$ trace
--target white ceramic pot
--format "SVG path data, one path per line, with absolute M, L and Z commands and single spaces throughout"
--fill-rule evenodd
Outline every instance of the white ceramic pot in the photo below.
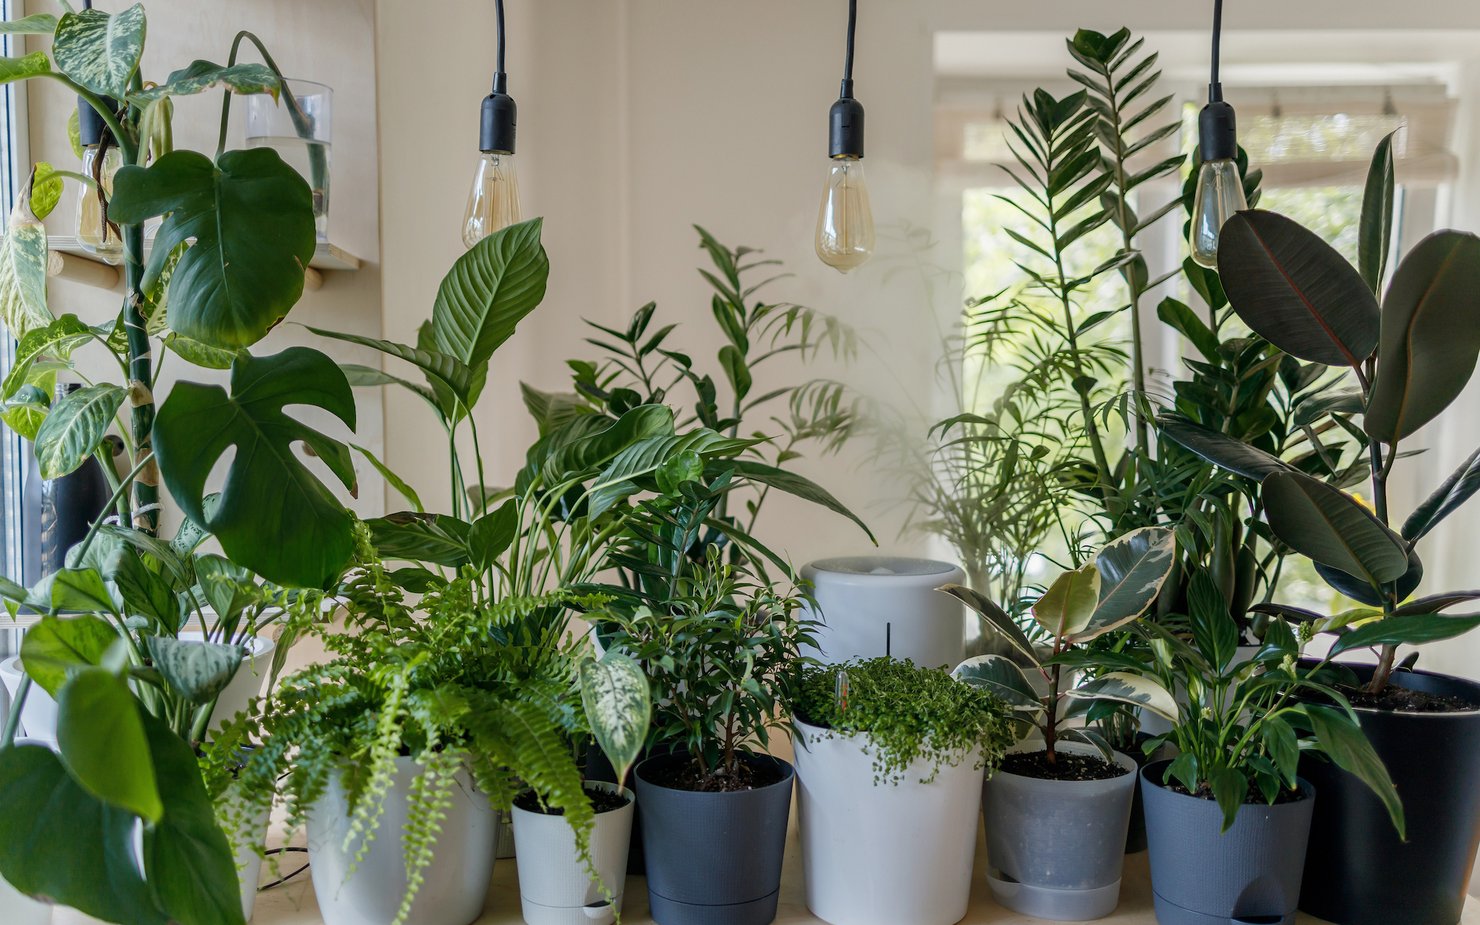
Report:
M 236 674 L 219 696 L 210 721 L 210 729 L 214 730 L 248 707 L 252 698 L 260 694 L 264 681 L 269 674 L 276 646 L 274 640 L 264 637 L 251 637 L 249 650 Z M 44 741 L 52 747 L 56 746 L 57 703 L 47 692 L 34 684 L 28 693 L 21 717 L 22 730 L 27 736 Z M 11 697 L 17 691 L 23 672 L 18 655 L 0 662 L 0 677 Z M 184 631 L 179 634 L 179 639 L 199 641 L 204 638 L 202 632 Z
M 866 736 L 844 736 L 794 720 L 799 824 L 808 908 L 818 917 L 834 925 L 950 925 L 964 917 L 968 906 L 976 845 L 982 778 L 979 752 L 941 767 L 931 784 L 920 783 L 931 774 L 930 764 L 922 758 L 906 769 L 898 782 L 878 784 Z
M 412 757 L 396 757 L 396 773 L 384 800 L 377 829 L 363 859 L 353 864 L 361 842 L 345 846 L 351 821 L 345 791 L 335 775 L 322 798 L 310 809 L 307 822 L 308 853 L 314 889 L 325 925 L 385 925 L 393 920 L 407 888 L 402 832 L 410 816 L 410 787 L 422 770 Z M 477 791 L 467 770 L 457 772 L 451 806 L 446 812 L 430 866 L 423 873 L 423 881 L 407 920 L 418 925 L 467 925 L 480 917 L 494 867 L 495 844 L 500 814 L 491 807 L 485 795 Z
M 523 920 L 530 925 L 611 925 L 621 911 L 635 800 L 631 791 L 606 782 L 587 782 L 586 789 L 620 793 L 628 799 L 626 805 L 597 815 L 590 837 L 590 856 L 600 882 L 592 879 L 589 870 L 578 854 L 573 831 L 563 816 L 527 811 L 516 805 L 512 810 L 514 832 L 519 848 L 519 885 Z
M 943 585 L 964 583 L 966 574 L 956 566 L 930 560 L 892 557 L 847 557 L 815 561 L 803 567 L 802 576 L 812 584 L 817 609 L 808 608 L 808 617 L 822 622 L 815 636 L 818 648 L 803 652 L 829 663 L 891 655 L 926 668 L 955 667 L 965 658 L 965 610 L 957 600 L 936 590 Z

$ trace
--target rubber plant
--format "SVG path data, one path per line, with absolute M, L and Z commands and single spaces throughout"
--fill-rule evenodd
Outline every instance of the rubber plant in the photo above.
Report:
M 1092 726 L 1069 724 L 1091 715 L 1096 703 L 1147 708 L 1162 714 L 1175 711 L 1174 701 L 1164 689 L 1135 674 L 1115 669 L 1088 647 L 1089 642 L 1134 623 L 1153 606 L 1176 562 L 1175 533 L 1171 528 L 1150 527 L 1131 532 L 1100 549 L 1093 562 L 1063 573 L 1033 606 L 1030 613 L 1052 645 L 1048 651 L 1033 643 L 1001 606 L 969 588 L 951 584 L 940 590 L 960 599 L 1013 647 L 1017 659 L 991 654 L 972 657 L 952 672 L 959 681 L 990 691 L 1010 706 L 1021 732 L 1036 730 L 1042 735 L 1048 764 L 1057 763 L 1056 743 L 1062 738 L 1092 744 L 1108 761 L 1114 749 Z M 1020 663 L 1024 659 L 1046 686 L 1043 694 L 1036 691 Z M 1075 687 L 1067 683 L 1066 669 L 1084 671 L 1090 679 Z
M 350 387 L 332 360 L 304 347 L 261 358 L 246 352 L 298 302 L 315 242 L 310 186 L 271 150 L 226 151 L 225 108 L 234 93 L 270 93 L 292 104 L 275 65 L 237 62 L 245 32 L 236 38 L 226 65 L 198 60 L 154 83 L 140 73 L 147 23 L 141 4 L 114 14 L 64 5 L 60 16 L 40 12 L 0 26 L 7 33 L 50 37 L 51 49 L 0 60 L 0 83 L 42 78 L 60 83 L 98 114 L 123 162 L 111 182 L 38 164 L 12 212 L 0 250 L 0 318 L 18 343 L 15 362 L 0 388 L 5 422 L 35 444 L 42 477 L 61 477 L 95 456 L 112 482 L 111 525 L 100 520 L 63 569 L 29 589 L 5 582 L 6 603 L 44 615 L 21 651 L 27 678 L 13 705 L 0 755 L 0 783 L 8 797 L 0 822 L 0 871 L 18 889 L 117 923 L 237 923 L 241 916 L 234 862 L 197 765 L 193 744 L 221 686 L 242 657 L 238 642 L 270 601 L 312 611 L 312 602 L 290 589 L 321 589 L 334 584 L 352 552 L 353 517 L 290 447 L 303 441 L 351 491 L 355 481 L 348 447 L 283 415 L 285 404 L 316 406 L 351 428 L 356 420 Z M 104 202 L 106 227 L 122 241 L 125 292 L 115 319 L 97 326 L 50 310 L 46 296 L 46 235 L 41 220 L 70 180 Z M 170 124 L 174 97 L 224 89 L 222 136 L 213 154 L 174 149 Z M 12 744 L 21 707 L 33 681 L 57 699 L 59 752 Z M 98 348 L 118 366 L 117 381 L 96 381 L 51 403 L 59 369 L 81 376 L 72 354 Z M 230 370 L 230 389 L 181 381 L 157 409 L 155 391 L 167 355 L 197 366 Z M 205 643 L 181 646 L 178 630 L 209 603 L 221 609 Z M 167 542 L 157 536 L 162 485 L 188 517 L 179 535 Z M 232 447 L 236 451 L 220 494 L 205 492 L 209 472 Z M 116 470 L 104 439 L 116 421 L 125 463 Z M 195 548 L 206 533 L 214 536 L 225 557 L 201 556 Z M 162 219 L 149 253 L 143 223 Z M 59 611 L 91 615 L 59 622 Z M 135 826 L 142 823 L 142 849 L 136 852 Z
M 1452 230 L 1436 231 L 1414 246 L 1387 278 L 1385 262 L 1390 248 L 1394 190 L 1392 136 L 1380 142 L 1370 168 L 1361 212 L 1358 266 L 1354 266 L 1317 235 L 1278 213 L 1252 209 L 1229 219 L 1219 254 L 1219 273 L 1235 312 L 1255 331 L 1294 357 L 1342 371 L 1349 388 L 1324 405 L 1315 421 L 1355 435 L 1366 446 L 1371 505 L 1342 490 L 1342 483 L 1315 477 L 1284 458 L 1210 430 L 1173 422 L 1162 434 L 1221 467 L 1259 485 L 1259 499 L 1269 531 L 1281 542 L 1310 560 L 1327 584 L 1363 606 L 1330 617 L 1271 602 L 1257 609 L 1302 620 L 1311 630 L 1335 633 L 1334 653 L 1375 646 L 1379 658 L 1366 690 L 1381 693 L 1397 665 L 1398 645 L 1448 639 L 1480 625 L 1480 615 L 1454 615 L 1449 608 L 1480 598 L 1480 590 L 1440 593 L 1409 600 L 1424 574 L 1417 543 L 1480 489 L 1480 450 L 1398 524 L 1389 503 L 1388 482 L 1406 441 L 1443 414 L 1471 380 L 1480 348 L 1480 236 Z

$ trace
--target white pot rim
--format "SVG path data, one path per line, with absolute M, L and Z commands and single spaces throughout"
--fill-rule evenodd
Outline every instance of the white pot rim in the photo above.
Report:
M 634 792 L 629 788 L 604 781 L 586 781 L 582 784 L 584 789 L 595 789 L 610 793 L 617 793 L 625 797 L 627 802 L 621 806 L 595 813 L 597 819 L 611 816 L 636 805 L 636 797 Z M 516 804 L 511 805 L 513 816 L 525 816 L 542 819 L 547 818 L 564 818 L 561 816 L 524 809 Z M 531 791 L 525 790 L 520 796 Z

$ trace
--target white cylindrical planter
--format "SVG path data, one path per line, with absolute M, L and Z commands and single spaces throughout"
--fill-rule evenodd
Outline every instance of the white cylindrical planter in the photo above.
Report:
M 53 698 L 37 685 L 32 684 L 27 694 L 21 715 L 21 731 L 25 736 L 56 749 L 57 704 Z M 9 699 L 14 699 L 24 674 L 18 654 L 0 662 L 0 678 L 3 682 Z
M 961 756 L 955 765 L 943 764 L 929 784 L 920 782 L 932 774 L 930 762 L 921 758 L 904 770 L 902 778 L 894 783 L 875 783 L 874 757 L 865 747 L 868 736 L 837 734 L 794 720 L 799 825 L 808 909 L 831 925 L 952 925 L 965 915 L 969 902 L 981 796 L 981 753 Z
M 563 816 L 529 811 L 515 805 L 512 811 L 514 833 L 519 847 L 518 875 L 522 914 L 527 925 L 609 925 L 615 921 L 621 910 L 634 811 L 634 794 L 625 788 L 603 782 L 587 782 L 586 789 L 620 793 L 628 801 L 622 806 L 597 815 L 590 836 L 590 857 L 600 882 L 594 881 L 577 851 L 575 835 Z
M 806 615 L 822 623 L 815 634 L 818 648 L 803 652 L 829 663 L 891 655 L 928 668 L 953 668 L 964 659 L 965 643 L 964 607 L 957 600 L 936 590 L 944 585 L 964 583 L 966 574 L 958 567 L 942 562 L 921 559 L 865 556 L 818 560 L 803 567 L 802 575 L 812 586 L 817 608 Z
M 385 925 L 393 920 L 407 889 L 402 833 L 410 815 L 410 787 L 422 769 L 411 756 L 396 757 L 396 774 L 385 797 L 374 838 L 360 863 L 352 863 L 361 843 L 344 846 L 350 827 L 350 812 L 345 793 L 337 774 L 308 814 L 307 829 L 310 866 L 315 893 L 325 925 Z M 457 773 L 452 799 L 435 845 L 433 863 L 423 872 L 423 881 L 407 920 L 420 925 L 467 925 L 481 915 L 494 865 L 494 853 L 499 814 L 475 787 L 466 769 Z

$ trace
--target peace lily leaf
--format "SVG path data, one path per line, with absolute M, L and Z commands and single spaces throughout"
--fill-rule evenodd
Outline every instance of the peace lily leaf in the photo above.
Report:
M 1162 415 L 1156 421 L 1159 434 L 1180 445 L 1204 460 L 1251 479 L 1262 480 L 1271 473 L 1286 471 L 1291 468 L 1276 457 L 1236 439 L 1174 416 Z
M 651 722 L 651 704 L 649 687 L 646 676 L 639 665 L 627 655 L 611 649 L 598 660 L 586 660 L 580 664 L 579 677 L 583 707 L 594 737 L 616 772 L 617 781 L 624 780 L 627 772 L 642 750 Z
M 467 545 L 474 565 L 481 570 L 490 569 L 495 561 L 512 543 L 519 529 L 518 511 L 514 502 L 511 498 L 498 508 L 474 521 L 469 529 Z
M 1377 345 L 1380 320 L 1376 298 L 1356 270 L 1338 252 L 1318 236 L 1287 217 L 1258 209 L 1236 213 L 1222 228 L 1219 247 L 1219 273 L 1232 306 L 1249 327 L 1287 353 L 1305 360 L 1336 366 L 1356 366 L 1372 354 Z
M 1130 704 L 1150 711 L 1174 723 L 1178 721 L 1178 709 L 1175 699 L 1169 691 L 1150 678 L 1125 672 L 1110 672 L 1066 693 L 1071 698 L 1091 700 L 1108 700 Z
M 0 84 L 26 79 L 51 73 L 51 61 L 44 52 L 36 51 L 21 57 L 0 57 Z
M 435 301 L 430 327 L 437 350 L 459 360 L 473 371 L 468 406 L 474 405 L 486 379 L 488 362 L 495 350 L 513 334 L 518 323 L 539 305 L 545 294 L 549 265 L 540 238 L 542 223 L 538 218 L 502 229 L 480 241 L 459 258 L 441 282 Z
M 117 14 L 109 14 L 99 10 L 87 9 L 63 15 L 56 26 L 53 49 L 58 69 L 93 93 L 117 99 L 125 98 L 131 80 L 138 68 L 145 44 L 146 20 L 143 5 L 137 4 Z
M 1396 131 L 1384 137 L 1376 147 L 1365 183 L 1359 227 L 1358 246 L 1359 250 L 1358 263 L 1364 281 L 1374 293 L 1380 290 L 1389 248 L 1394 211 L 1394 169 L 1392 146 Z
M 384 558 L 436 564 L 458 569 L 469 561 L 468 537 L 471 525 L 447 515 L 400 512 L 365 521 L 372 534 L 372 541 L 378 554 Z
M 1101 575 L 1092 563 L 1078 569 L 1062 573 L 1032 608 L 1033 618 L 1051 635 L 1058 638 L 1067 638 L 1083 631 L 1088 627 L 1100 598 Z
M 143 282 L 147 289 L 158 279 L 175 248 L 193 238 L 194 243 L 180 256 L 168 283 L 169 327 L 187 338 L 218 348 L 241 348 L 257 342 L 286 315 L 302 294 L 305 270 L 315 250 L 316 236 L 309 184 L 269 148 L 224 152 L 216 163 L 198 152 L 178 150 L 165 154 L 148 167 L 126 166 L 116 172 L 109 216 L 122 223 L 137 223 L 163 215 Z
M 1137 619 L 1151 606 L 1171 572 L 1175 562 L 1175 532 L 1169 528 L 1149 527 L 1133 531 L 1106 545 L 1096 556 L 1096 566 L 1101 577 L 1100 600 L 1087 627 L 1074 635 L 1074 642 L 1084 642 Z
M 160 821 L 163 808 L 140 712 L 125 680 L 100 667 L 77 669 L 61 687 L 58 695 L 57 734 L 60 755 L 69 772 L 85 790 L 104 802 L 154 822 Z
M 1020 667 L 1010 659 L 996 655 L 983 655 L 969 658 L 952 670 L 952 677 L 961 682 L 987 690 L 1014 707 L 1042 709 L 1042 700 L 1036 693 Z
M 149 652 L 154 665 L 173 689 L 191 703 L 198 705 L 210 702 L 222 691 L 235 675 L 244 657 L 243 646 L 193 640 L 183 641 L 172 637 L 152 636 L 147 641 Z
M 215 806 L 207 793 L 192 748 L 161 721 L 141 711 L 156 778 L 171 783 L 163 792 L 163 818 L 155 825 L 144 829 L 142 858 L 155 902 L 169 913 L 170 920 L 184 925 L 214 923 L 221 925 L 242 925 L 241 902 L 234 852 L 217 820 Z
M 272 69 L 263 64 L 251 63 L 223 66 L 210 61 L 197 59 L 185 68 L 172 72 L 164 84 L 129 95 L 129 101 L 138 104 L 144 104 L 171 96 L 192 95 L 222 86 L 235 94 L 269 94 L 276 98 L 280 90 L 280 81 Z
M 57 26 L 57 17 L 51 14 L 41 13 L 35 13 L 18 19 L 0 22 L 0 34 L 51 35 L 55 33 Z
M 87 325 L 71 314 L 65 314 L 41 327 L 33 328 L 19 339 L 11 369 L 0 388 L 0 397 L 10 399 L 25 384 L 32 365 L 42 357 L 53 357 L 68 360 L 74 350 L 94 337 L 95 329 Z
M 0 240 L 0 317 L 13 337 L 21 338 L 32 329 L 50 324 L 54 319 L 47 306 L 46 285 L 46 272 L 48 256 L 45 228 L 30 207 L 32 185 L 30 181 L 17 199 L 10 214 L 6 233 Z
M 270 581 L 287 586 L 325 587 L 337 578 L 352 554 L 354 518 L 295 454 L 293 445 L 301 441 L 352 492 L 356 482 L 349 448 L 285 414 L 287 404 L 322 408 L 353 430 L 356 418 L 353 394 L 339 367 L 327 356 L 306 347 L 295 347 L 261 359 L 242 352 L 232 366 L 230 395 L 219 386 L 185 382 L 176 384 L 160 408 L 154 429 L 155 450 L 164 482 L 186 515 L 215 536 L 230 559 Z M 217 462 L 231 447 L 236 449 L 217 505 L 209 512 L 205 504 L 206 481 Z
M 1222 813 L 1222 825 L 1221 832 L 1226 833 L 1233 825 L 1239 811 L 1243 806 L 1248 793 L 1249 779 L 1237 769 L 1230 767 L 1215 767 L 1208 771 L 1207 782 Z
M 310 331 L 321 336 L 367 347 L 412 364 L 420 369 L 431 379 L 460 400 L 465 408 L 470 404 L 469 394 L 473 374 L 463 362 L 445 354 L 380 339 L 310 327 Z M 419 392 L 417 387 L 391 376 L 377 383 L 395 382 Z
M 7 811 L 0 815 L 0 874 L 22 894 L 45 897 L 95 917 L 119 918 L 138 925 L 164 925 L 169 919 L 156 907 L 147 885 L 138 870 L 135 848 L 136 816 L 98 800 L 79 786 L 49 747 L 21 745 L 0 750 L 0 791 L 5 794 Z
M 35 448 L 40 474 L 45 479 L 58 478 L 76 470 L 98 448 L 127 396 L 124 388 L 108 383 L 100 383 L 69 393 L 56 402 L 37 434 Z
M 738 476 L 783 492 L 826 508 L 850 520 L 866 533 L 869 539 L 877 545 L 877 539 L 865 523 L 838 499 L 819 485 L 799 475 L 758 461 L 743 460 L 733 460 L 733 469 Z
M 45 219 L 57 205 L 63 192 L 63 182 L 61 177 L 56 175 L 55 167 L 45 162 L 37 162 L 34 167 L 31 181 L 30 204 L 33 214 L 39 219 Z
M 1408 553 L 1401 539 L 1352 498 L 1339 490 L 1298 471 L 1272 474 L 1264 482 L 1264 499 L 1268 521 L 1274 533 L 1294 549 L 1316 561 L 1358 577 L 1375 587 L 1401 577 L 1408 568 Z
M 1480 489 L 1480 449 L 1468 458 L 1423 502 L 1412 512 L 1403 525 L 1402 536 L 1411 542 L 1415 542 L 1425 535 L 1447 516 L 1459 507 Z
M 1450 615 L 1434 613 L 1385 618 L 1369 623 L 1340 635 L 1332 646 L 1330 654 L 1335 655 L 1345 651 L 1374 646 L 1409 644 L 1414 645 L 1447 639 L 1466 633 L 1480 625 L 1480 615 Z
M 1422 240 L 1399 264 L 1382 307 L 1382 322 L 1377 375 L 1364 417 L 1364 428 L 1372 438 L 1391 443 L 1410 435 L 1447 408 L 1468 384 L 1480 354 L 1480 236 L 1452 231 L 1440 231 Z
M 410 503 L 417 512 L 424 512 L 424 507 L 416 491 L 400 476 L 392 470 L 369 450 L 356 444 L 350 444 L 351 448 L 361 454 L 384 479 L 390 485 Z M 354 379 L 347 374 L 351 385 L 355 384 Z
M 36 684 L 54 699 L 57 695 L 71 670 L 100 665 L 107 650 L 120 638 L 117 630 L 103 618 L 87 614 L 66 619 L 47 616 L 28 630 L 22 641 L 21 658 L 23 668 Z
M 1013 619 L 994 602 L 972 589 L 960 585 L 948 584 L 937 590 L 955 597 L 980 616 L 998 633 L 1017 650 L 1031 659 L 1033 664 L 1037 664 L 1039 659 L 1032 643 Z
M 1402 804 L 1386 768 L 1358 726 L 1344 714 L 1332 708 L 1315 704 L 1305 704 L 1304 710 L 1315 737 L 1320 743 L 1322 751 L 1338 766 L 1362 780 L 1375 794 L 1384 805 L 1401 838 L 1406 840 L 1406 826 Z

